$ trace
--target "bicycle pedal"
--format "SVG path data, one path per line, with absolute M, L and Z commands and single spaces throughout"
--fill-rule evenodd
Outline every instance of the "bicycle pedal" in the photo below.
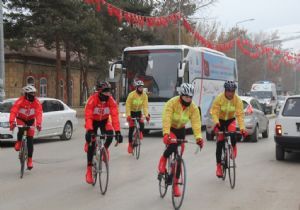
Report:
M 158 180 L 161 181 L 163 176 L 163 174 L 159 173 L 157 177 Z

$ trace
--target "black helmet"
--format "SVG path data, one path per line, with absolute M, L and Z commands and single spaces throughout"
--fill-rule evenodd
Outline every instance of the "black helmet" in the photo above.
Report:
M 96 85 L 97 91 L 105 92 L 109 92 L 111 88 L 111 87 L 110 83 L 106 81 L 102 81 L 100 82 L 98 81 Z
M 234 81 L 226 81 L 224 84 L 224 89 L 227 91 L 235 91 L 237 87 L 237 86 Z

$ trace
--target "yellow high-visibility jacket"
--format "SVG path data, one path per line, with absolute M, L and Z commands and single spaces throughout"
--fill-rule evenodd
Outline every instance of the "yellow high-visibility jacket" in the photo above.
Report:
M 135 90 L 130 93 L 129 94 L 126 101 L 126 115 L 127 117 L 130 116 L 132 110 L 133 112 L 142 111 L 143 108 L 143 114 L 146 116 L 148 116 L 149 112 L 148 111 L 148 97 L 146 93 L 144 91 L 142 94 L 138 94 Z
M 245 129 L 244 118 L 243 103 L 239 96 L 235 94 L 232 100 L 228 100 L 225 96 L 225 93 L 220 93 L 215 99 L 210 110 L 212 117 L 214 123 L 219 123 L 219 119 L 224 120 L 228 120 L 234 118 L 236 118 L 240 129 Z
M 163 127 L 163 134 L 170 134 L 170 129 L 171 127 L 176 128 L 181 128 L 185 126 L 190 120 L 193 131 L 195 139 L 202 138 L 201 127 L 201 119 L 199 110 L 196 104 L 193 101 L 189 106 L 184 109 L 180 101 L 180 98 L 181 97 L 177 96 L 172 98 L 165 104 L 164 108 L 162 121 Z

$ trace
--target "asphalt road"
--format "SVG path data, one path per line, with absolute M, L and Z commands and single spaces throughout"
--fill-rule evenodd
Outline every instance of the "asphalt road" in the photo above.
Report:
M 110 172 L 110 178 L 109 187 L 106 195 L 102 196 L 98 185 L 94 187 L 85 183 L 86 155 L 83 151 L 84 137 L 84 131 L 81 126 L 75 132 L 71 141 L 50 140 L 40 140 L 35 144 L 34 167 L 32 171 L 26 171 L 23 179 L 19 179 L 19 163 L 17 156 L 11 145 L 3 145 L 0 149 L 0 210 L 72 210 L 95 209 L 112 210 L 120 209 L 125 210 L 162 210 L 173 209 L 172 204 L 170 190 L 164 199 L 159 198 L 157 175 L 157 164 L 164 147 L 159 133 L 150 134 L 143 141 L 140 160 L 137 160 L 127 154 L 127 142 L 115 147 L 111 147 Z M 184 157 L 187 168 L 187 188 L 182 210 L 216 209 L 229 210 L 285 210 L 300 210 L 300 154 L 289 154 L 286 161 L 279 162 L 275 160 L 275 147 L 273 136 L 274 118 L 270 124 L 270 139 L 260 139 L 258 143 L 252 143 L 242 142 L 238 144 L 237 173 L 236 187 L 232 191 L 227 180 L 223 181 L 215 177 L 215 142 L 206 142 L 205 147 L 200 153 L 195 154 L 196 146 L 191 144 L 186 146 Z M 188 139 L 194 139 L 189 134 Z

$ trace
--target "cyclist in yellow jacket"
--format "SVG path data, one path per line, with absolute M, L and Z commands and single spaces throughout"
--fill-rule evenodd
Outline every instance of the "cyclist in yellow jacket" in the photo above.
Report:
M 159 162 L 158 169 L 160 174 L 164 174 L 166 171 L 166 163 L 167 159 L 171 154 L 177 150 L 178 144 L 175 139 L 185 139 L 185 132 L 186 134 L 185 125 L 191 120 L 191 125 L 193 130 L 194 136 L 198 145 L 202 148 L 204 146 L 204 142 L 202 138 L 201 127 L 201 119 L 199 110 L 196 104 L 192 100 L 194 93 L 194 89 L 193 85 L 187 83 L 183 83 L 180 87 L 179 96 L 174 97 L 167 102 L 164 107 L 162 123 L 163 123 L 163 142 L 167 145 L 166 149 L 161 157 Z M 174 195 L 177 197 L 181 196 L 181 192 L 177 184 L 179 177 L 176 177 L 175 181 L 174 190 Z M 184 149 L 184 144 L 182 144 L 182 148 Z
M 129 154 L 133 152 L 132 141 L 133 134 L 134 130 L 134 122 L 131 118 L 140 118 L 139 122 L 140 128 L 140 139 L 143 139 L 144 122 L 143 118 L 142 111 L 148 123 L 150 119 L 150 116 L 148 110 L 148 98 L 147 94 L 143 91 L 144 84 L 143 81 L 139 80 L 134 82 L 136 83 L 135 84 L 136 90 L 132 91 L 128 96 L 126 102 L 126 111 L 127 121 L 129 124 L 129 132 L 128 136 L 129 140 L 128 145 L 128 152 Z
M 215 124 L 214 129 L 215 132 L 222 131 L 236 132 L 236 121 L 237 120 L 240 130 L 241 134 L 244 136 L 248 135 L 245 130 L 244 117 L 243 107 L 243 103 L 239 96 L 235 92 L 237 87 L 234 81 L 226 81 L 224 84 L 225 91 L 217 96 L 214 101 L 212 105 L 211 111 L 212 119 Z M 220 134 L 217 136 L 216 157 L 217 166 L 216 169 L 216 176 L 220 178 L 224 176 L 223 175 L 221 164 L 221 157 L 222 149 L 224 145 L 224 136 Z M 233 148 L 233 153 L 236 158 L 237 153 L 236 138 L 235 134 L 231 134 L 231 141 Z

